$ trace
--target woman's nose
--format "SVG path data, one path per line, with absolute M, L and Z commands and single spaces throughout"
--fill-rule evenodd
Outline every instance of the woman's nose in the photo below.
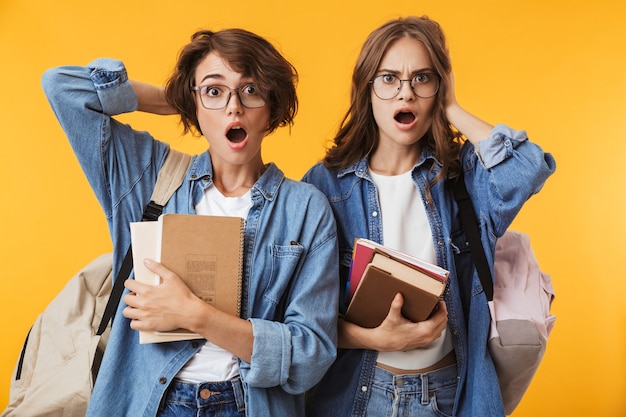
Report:
M 413 100 L 417 97 L 413 89 L 411 84 L 411 80 L 401 80 L 401 85 L 400 85 L 398 97 L 403 100 Z
M 227 113 L 230 114 L 234 113 L 239 115 L 242 111 L 243 107 L 239 98 L 238 94 L 231 91 L 227 100 L 227 106 L 226 104 Z

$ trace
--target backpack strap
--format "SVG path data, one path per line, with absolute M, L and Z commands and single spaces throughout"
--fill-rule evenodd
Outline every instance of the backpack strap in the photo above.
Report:
M 155 186 L 149 203 L 146 207 L 142 216 L 142 221 L 156 221 L 161 213 L 165 204 L 182 183 L 186 172 L 192 160 L 192 156 L 175 150 L 170 149 L 164 164 L 159 172 Z M 98 329 L 96 335 L 102 335 L 106 329 L 110 321 L 112 321 L 120 301 L 124 287 L 124 281 L 128 278 L 133 267 L 132 254 L 132 246 L 129 246 L 119 271 L 114 282 L 111 293 L 105 309 Z
M 472 258 L 488 301 L 493 301 L 493 282 L 491 273 L 481 240 L 477 217 L 465 184 L 463 172 L 461 172 L 457 178 L 451 180 L 454 194 L 459 210 L 461 222 L 469 245 Z

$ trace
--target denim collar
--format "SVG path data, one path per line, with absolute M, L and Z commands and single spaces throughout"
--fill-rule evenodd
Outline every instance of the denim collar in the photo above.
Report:
M 367 178 L 369 154 L 353 164 L 338 171 L 337 176 L 339 178 L 351 174 L 353 174 L 360 178 Z M 435 157 L 429 149 L 424 149 L 421 154 L 419 159 L 411 171 L 415 172 L 419 167 L 424 166 L 433 167 L 432 171 L 435 176 L 442 166 L 442 165 Z
M 283 172 L 273 163 L 265 164 L 266 170 L 255 183 L 252 188 L 253 193 L 258 192 L 266 199 L 271 201 L 276 197 L 279 188 L 285 177 Z M 208 186 L 213 183 L 213 173 L 210 153 L 207 151 L 200 154 L 195 157 L 188 172 L 185 180 L 192 182 L 203 178 Z

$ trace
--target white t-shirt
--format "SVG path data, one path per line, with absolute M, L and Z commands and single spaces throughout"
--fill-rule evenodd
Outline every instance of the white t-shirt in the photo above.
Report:
M 412 180 L 411 170 L 401 175 L 389 176 L 374 173 L 371 169 L 369 173 L 377 188 L 382 222 L 384 245 L 432 263 L 436 263 L 435 249 L 430 226 L 421 193 Z M 446 328 L 440 337 L 425 347 L 403 352 L 378 352 L 378 362 L 396 368 L 409 370 L 426 368 L 436 363 L 454 349 L 449 334 Z
M 175 377 L 184 381 L 197 383 L 204 382 L 217 382 L 231 379 L 239 374 L 236 357 L 229 352 L 208 341 L 186 364 Z M 251 195 L 250 191 L 239 197 L 225 197 L 214 185 L 205 191 L 202 199 L 196 206 L 196 213 L 200 215 L 233 216 L 245 219 L 252 205 Z

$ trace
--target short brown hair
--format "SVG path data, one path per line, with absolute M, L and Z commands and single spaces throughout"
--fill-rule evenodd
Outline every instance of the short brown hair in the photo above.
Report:
M 272 133 L 277 127 L 292 125 L 298 106 L 296 90 L 298 75 L 295 67 L 282 56 L 273 45 L 263 38 L 246 30 L 234 28 L 217 31 L 200 30 L 192 35 L 191 42 L 182 48 L 174 71 L 165 86 L 165 94 L 168 102 L 180 115 L 185 134 L 193 129 L 201 133 L 196 113 L 196 104 L 193 91 L 195 72 L 199 63 L 210 53 L 214 53 L 221 57 L 234 70 L 247 77 L 251 77 L 258 88 L 264 94 L 270 108 L 270 117 L 267 133 Z

